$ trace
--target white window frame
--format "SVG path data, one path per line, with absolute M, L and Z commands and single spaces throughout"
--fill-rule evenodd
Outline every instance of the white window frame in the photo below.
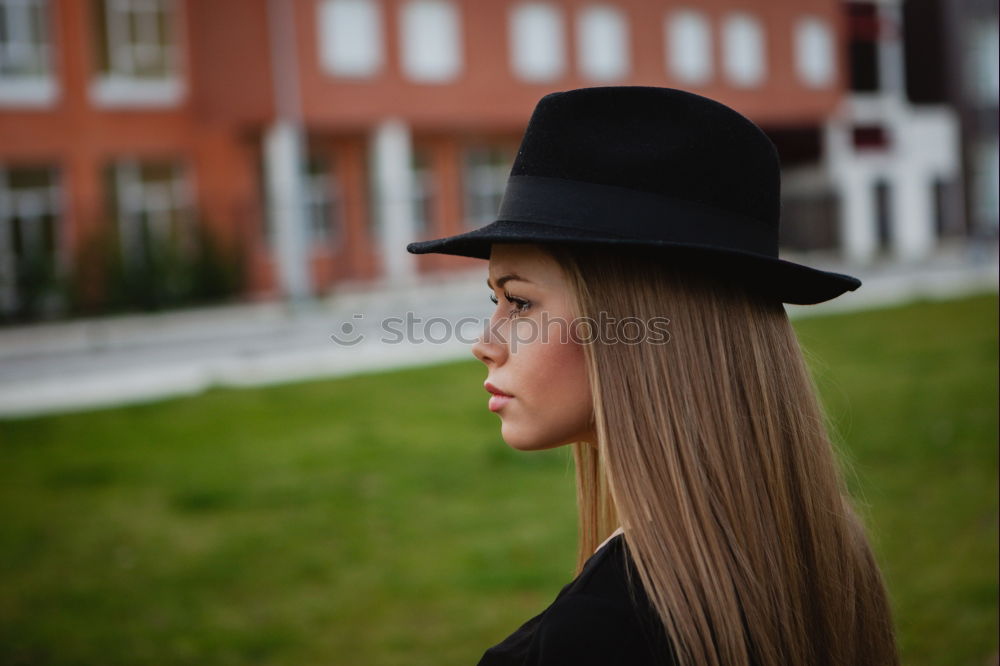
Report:
M 3 14 L 10 33 L 7 40 L 0 42 L 0 107 L 48 107 L 54 104 L 58 95 L 58 87 L 53 72 L 53 49 L 51 41 L 51 4 L 49 0 L 0 0 L 0 14 Z M 26 69 L 38 71 L 20 72 L 4 72 L 4 65 L 12 60 L 27 61 Z M 32 22 L 37 22 L 33 29 Z
M 383 25 L 380 5 L 372 0 L 324 0 L 317 7 L 318 54 L 323 70 L 331 76 L 350 78 L 369 78 L 379 73 L 384 65 Z
M 437 182 L 434 170 L 434 164 L 430 151 L 414 148 L 411 154 L 411 165 L 410 169 L 411 181 L 410 193 L 413 218 L 414 232 L 417 238 L 425 238 L 431 233 L 435 222 L 434 216 L 437 193 Z
M 334 250 L 343 243 L 343 223 L 340 206 L 341 198 L 341 190 L 332 161 L 325 155 L 315 155 L 310 166 L 322 165 L 322 168 L 314 169 L 310 168 L 305 175 L 303 185 L 305 209 L 309 227 L 309 243 L 315 249 Z
M 741 88 L 751 88 L 761 86 L 767 77 L 767 60 L 765 28 L 761 20 L 749 12 L 740 12 L 729 13 L 724 19 L 722 29 L 723 63 L 727 78 L 733 86 Z
M 9 174 L 19 167 L 6 167 L 0 163 L 0 312 L 12 312 L 18 307 L 17 278 L 16 272 L 17 260 L 13 246 L 13 224 L 16 219 L 21 219 L 22 234 L 37 246 L 43 243 L 43 232 L 39 227 L 47 216 L 51 216 L 53 246 L 52 251 L 55 270 L 60 272 L 66 270 L 66 263 L 60 219 L 64 206 L 63 193 L 60 175 L 55 167 L 47 168 L 52 177 L 49 186 L 27 189 L 11 189 Z
M 808 87 L 820 89 L 828 87 L 833 84 L 836 74 L 836 51 L 833 32 L 828 22 L 824 18 L 809 15 L 801 17 L 795 22 L 794 31 L 795 65 L 800 81 Z
M 974 219 L 980 224 L 984 222 L 994 227 L 989 230 L 996 234 L 998 219 L 1000 212 L 1000 146 L 996 137 L 979 139 L 973 146 L 973 164 L 971 177 L 972 183 L 972 207 Z
M 509 52 L 511 69 L 519 79 L 531 83 L 552 81 L 564 75 L 566 68 L 565 25 L 562 13 L 558 7 L 549 2 L 521 2 L 511 7 L 508 19 Z
M 191 234 L 193 221 L 189 218 L 194 209 L 194 192 L 187 168 L 182 163 L 165 160 L 151 160 L 147 163 L 170 163 L 174 169 L 174 176 L 169 183 L 148 184 L 142 181 L 141 170 L 144 160 L 128 159 L 116 162 L 113 166 L 117 199 L 118 227 L 122 256 L 126 262 L 134 262 L 141 259 L 135 255 L 144 249 L 139 247 L 141 236 L 136 227 L 141 224 L 151 225 L 146 237 L 162 240 L 170 234 L 171 215 L 179 214 L 182 227 L 178 232 L 183 242 L 192 242 Z
M 449 0 L 408 0 L 402 5 L 399 24 L 400 34 L 399 42 L 403 73 L 411 80 L 420 83 L 437 84 L 451 82 L 459 76 L 463 69 L 462 18 L 457 4 Z
M 475 228 L 495 221 L 499 205 L 506 188 L 508 178 L 514 157 L 513 151 L 503 162 L 494 162 L 493 158 L 506 152 L 503 147 L 495 144 L 479 144 L 466 147 L 463 154 L 462 167 L 462 184 L 464 204 L 464 222 L 466 227 Z M 475 202 L 481 199 L 489 199 L 496 202 L 496 207 L 478 211 Z
M 606 82 L 618 81 L 627 77 L 631 67 L 630 50 L 631 46 L 627 14 L 623 10 L 613 5 L 603 4 L 586 5 L 577 15 L 576 26 L 577 60 L 581 75 L 593 81 Z
M 91 85 L 91 99 L 97 105 L 103 107 L 164 107 L 175 106 L 183 100 L 185 89 L 180 75 L 179 20 L 180 3 L 176 0 L 104 0 L 105 15 L 97 18 L 105 22 L 107 39 L 105 44 L 110 71 L 98 73 Z M 137 7 L 146 13 L 162 11 L 167 27 L 168 44 L 138 40 L 129 26 L 128 13 L 137 11 Z M 136 73 L 135 51 L 159 51 L 166 60 L 166 73 L 161 76 L 146 76 Z M 146 34 L 138 36 L 148 38 L 155 28 L 148 19 L 139 28 Z
M 692 9 L 678 9 L 667 14 L 664 25 L 665 56 L 668 70 L 674 78 L 687 85 L 704 85 L 712 80 L 714 73 L 714 66 L 712 31 L 710 20 L 704 12 Z
M 1000 30 L 996 21 L 978 21 L 969 25 L 967 33 L 968 44 L 965 50 L 965 87 L 970 98 L 977 104 L 987 106 L 996 106 L 1000 97 L 1000 74 L 998 74 L 998 61 L 1000 61 Z

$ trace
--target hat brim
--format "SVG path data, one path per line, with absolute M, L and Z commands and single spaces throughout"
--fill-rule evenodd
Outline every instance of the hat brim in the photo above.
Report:
M 409 243 L 406 250 L 414 254 L 438 253 L 489 260 L 492 243 L 537 243 L 598 244 L 605 246 L 627 248 L 662 248 L 666 256 L 696 260 L 699 266 L 711 262 L 713 272 L 724 272 L 775 296 L 785 303 L 806 305 L 824 302 L 861 286 L 861 281 L 853 276 L 813 268 L 781 259 L 735 250 L 685 243 L 617 237 L 611 234 L 537 223 L 498 220 L 478 229 L 448 237 Z

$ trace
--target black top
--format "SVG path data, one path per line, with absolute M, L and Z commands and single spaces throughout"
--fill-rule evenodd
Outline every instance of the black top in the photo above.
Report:
M 623 666 L 669 666 L 677 663 L 658 616 L 648 600 L 627 550 L 623 536 L 619 533 L 588 559 L 579 575 L 562 589 L 551 605 L 539 615 L 529 620 L 502 642 L 487 650 L 478 666 L 558 666 L 563 664 L 605 666 L 612 664 Z

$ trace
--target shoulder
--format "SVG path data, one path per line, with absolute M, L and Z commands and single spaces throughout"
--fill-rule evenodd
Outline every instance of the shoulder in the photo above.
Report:
M 626 656 L 632 656 L 645 642 L 632 617 L 617 605 L 605 599 L 583 595 L 574 595 L 554 605 L 539 628 L 536 643 L 540 663 L 606 664 L 611 663 L 634 663 Z
M 658 618 L 643 594 L 630 591 L 629 586 L 641 586 L 637 579 L 630 581 L 626 573 L 627 560 L 621 537 L 616 537 L 595 555 L 582 573 L 578 585 L 549 608 L 537 631 L 535 646 L 537 659 L 528 663 L 571 663 L 580 665 L 617 663 L 638 666 L 647 664 L 668 665 L 674 663 Z
M 616 603 L 607 599 L 582 594 L 570 596 L 551 607 L 538 630 L 534 647 L 535 659 L 527 662 L 540 664 L 571 663 L 577 666 L 620 664 L 631 666 L 669 666 L 675 663 L 669 650 L 663 648 L 664 642 L 656 640 L 633 614 Z

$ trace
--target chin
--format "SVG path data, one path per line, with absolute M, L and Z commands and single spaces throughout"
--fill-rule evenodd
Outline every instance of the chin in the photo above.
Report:
M 501 430 L 501 438 L 512 448 L 521 451 L 537 451 L 555 448 L 578 441 L 580 437 L 571 437 L 547 436 L 540 433 L 532 433 L 520 432 L 516 429 L 503 426 Z
M 505 442 L 513 449 L 524 452 L 545 450 L 559 447 L 570 442 L 558 443 L 523 442 L 518 440 L 510 441 L 505 439 Z

